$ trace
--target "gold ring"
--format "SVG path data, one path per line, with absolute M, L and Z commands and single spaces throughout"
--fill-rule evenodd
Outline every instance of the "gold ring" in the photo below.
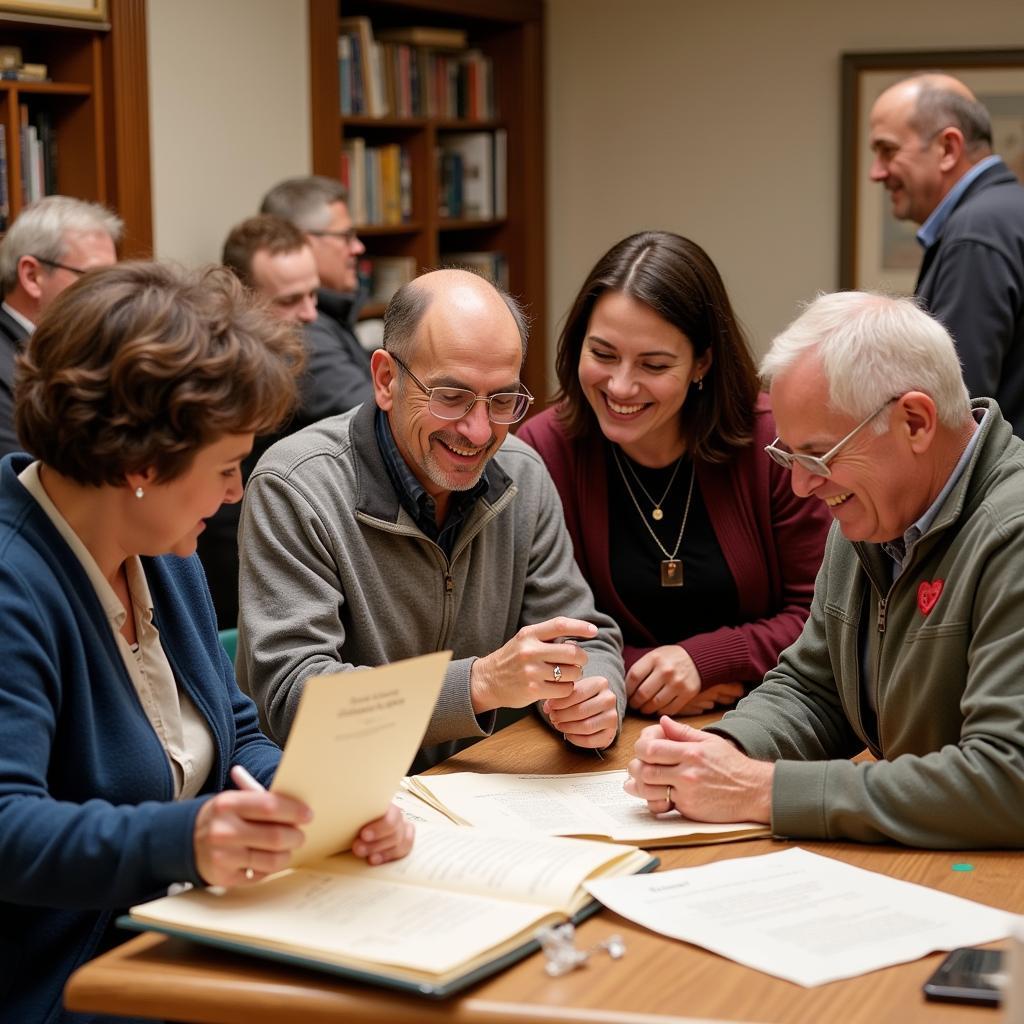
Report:
M 672 786 L 666 785 L 666 793 L 665 800 L 671 807 L 674 803 L 673 796 L 673 791 Z
M 556 664 L 553 669 L 552 673 L 554 682 L 560 682 L 562 675 L 562 670 L 560 665 Z
M 244 876 L 247 881 L 253 881 L 255 876 L 255 870 L 251 867 L 246 867 L 244 870 Z

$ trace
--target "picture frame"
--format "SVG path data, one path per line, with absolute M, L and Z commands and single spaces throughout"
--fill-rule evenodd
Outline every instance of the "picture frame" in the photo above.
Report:
M 108 0 L 0 0 L 0 15 L 12 15 L 34 20 L 43 19 L 51 21 L 82 20 L 105 23 L 108 19 Z
M 994 149 L 1024 181 L 1024 49 L 843 53 L 841 60 L 841 192 L 839 280 L 841 289 L 873 290 L 896 294 L 913 294 L 922 252 L 915 235 L 918 225 L 908 221 L 898 221 L 892 216 L 884 187 L 869 178 L 872 156 L 869 141 L 869 116 L 874 101 L 887 87 L 912 74 L 925 71 L 945 71 L 962 80 L 988 109 L 992 118 Z

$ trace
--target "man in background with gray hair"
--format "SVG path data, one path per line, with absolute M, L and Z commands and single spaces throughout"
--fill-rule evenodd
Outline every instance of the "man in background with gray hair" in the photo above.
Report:
M 765 451 L 791 472 L 794 493 L 823 501 L 834 518 L 807 625 L 760 686 L 705 733 L 664 718 L 638 739 L 627 788 L 659 813 L 673 806 L 694 819 L 766 822 L 781 836 L 902 843 L 927 848 L 1024 847 L 1024 706 L 1020 683 L 1024 652 L 1024 449 L 992 398 L 968 399 L 951 339 L 943 327 L 908 300 L 853 292 L 821 296 L 775 340 L 763 363 L 780 437 Z M 876 760 L 855 763 L 849 759 L 867 747 Z
M 318 316 L 304 328 L 308 359 L 306 373 L 309 383 L 303 387 L 303 410 L 309 422 L 346 411 L 372 398 L 369 356 L 360 344 L 354 330 L 361 302 L 356 262 L 366 249 L 357 236 L 347 205 L 347 193 L 341 182 L 322 176 L 307 176 L 284 180 L 268 192 L 262 202 L 260 212 L 277 216 L 289 222 L 305 234 L 313 253 L 320 282 L 317 297 Z
M 117 261 L 116 247 L 123 229 L 122 221 L 104 206 L 64 196 L 48 196 L 26 207 L 13 223 L 0 244 L 0 288 L 4 297 L 0 311 L 0 456 L 21 449 L 13 424 L 13 398 L 15 359 L 43 313 L 56 296 L 89 270 L 112 265 Z
M 870 119 L 870 142 L 874 155 L 870 177 L 888 191 L 894 217 L 922 225 L 916 235 L 925 252 L 915 291 L 926 309 L 946 326 L 954 338 L 970 395 L 995 397 L 1018 436 L 1024 436 L 1024 189 L 1003 161 L 992 152 L 992 133 L 989 113 L 964 84 L 952 76 L 932 73 L 913 76 L 887 89 L 874 104 Z

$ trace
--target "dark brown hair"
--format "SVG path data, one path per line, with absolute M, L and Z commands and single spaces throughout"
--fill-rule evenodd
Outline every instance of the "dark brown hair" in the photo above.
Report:
M 265 251 L 274 256 L 299 251 L 308 244 L 306 236 L 290 222 L 271 214 L 262 214 L 248 218 L 237 225 L 231 230 L 225 241 L 222 254 L 222 263 L 235 272 L 243 284 L 251 288 L 255 285 L 252 274 L 252 261 L 257 251 Z
M 680 411 L 682 431 L 688 449 L 694 456 L 708 462 L 724 462 L 750 443 L 759 384 L 755 365 L 717 269 L 701 247 L 680 235 L 662 231 L 637 233 L 617 243 L 596 263 L 578 294 L 559 339 L 556 360 L 561 421 L 570 437 L 583 437 L 600 428 L 597 421 L 578 380 L 579 360 L 594 306 L 606 291 L 620 292 L 635 298 L 688 337 L 697 359 L 711 348 L 713 360 L 702 390 L 692 389 Z
M 56 471 L 84 485 L 123 485 L 125 473 L 153 468 L 161 481 L 185 473 L 198 449 L 228 433 L 266 433 L 282 423 L 298 398 L 296 379 L 305 359 L 301 340 L 291 326 L 272 319 L 252 305 L 233 273 L 219 267 L 192 273 L 155 263 L 134 262 L 94 271 L 60 294 L 47 310 L 18 362 L 14 417 L 19 438 L 27 449 Z

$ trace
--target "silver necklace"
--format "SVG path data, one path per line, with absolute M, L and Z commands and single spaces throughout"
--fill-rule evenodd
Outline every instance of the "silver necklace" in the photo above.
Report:
M 672 487 L 685 453 L 685 451 L 677 460 L 667 485 L 660 499 L 656 501 L 646 488 L 627 457 L 626 466 L 637 485 L 648 500 L 654 506 L 651 516 L 655 521 L 663 520 L 664 514 L 662 507 Z M 616 452 L 616 460 L 618 463 L 618 456 Z M 620 464 L 620 474 L 622 469 Z
M 612 445 L 612 453 L 621 477 L 629 495 L 645 527 L 661 552 L 665 556 L 660 565 L 662 587 L 682 587 L 684 583 L 683 561 L 677 557 L 685 530 L 694 487 L 695 475 L 695 463 L 691 464 L 691 478 L 683 517 L 674 548 L 671 553 L 664 547 L 645 516 L 623 468 L 616 447 Z M 667 490 L 661 501 L 667 497 Z

